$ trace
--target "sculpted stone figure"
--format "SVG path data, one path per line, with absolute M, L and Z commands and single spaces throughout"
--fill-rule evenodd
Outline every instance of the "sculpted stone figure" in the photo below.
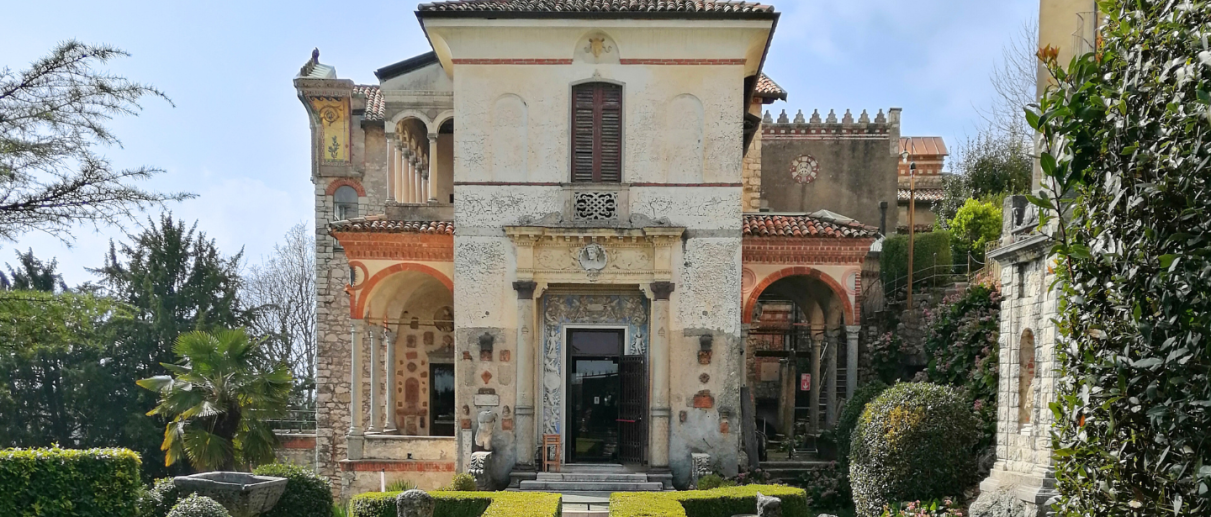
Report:
M 435 507 L 435 503 L 432 497 L 423 490 L 415 489 L 403 492 L 396 497 L 396 513 L 397 517 L 432 517 Z
M 782 517 L 781 500 L 776 497 L 765 496 L 759 492 L 757 494 L 757 513 L 758 517 Z
M 492 440 L 496 419 L 496 414 L 490 410 L 483 410 L 478 415 L 478 428 L 475 435 L 475 443 L 487 451 L 492 450 Z

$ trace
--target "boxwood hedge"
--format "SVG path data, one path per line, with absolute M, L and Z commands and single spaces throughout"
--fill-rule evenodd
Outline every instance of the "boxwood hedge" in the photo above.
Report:
M 281 477 L 288 479 L 286 488 L 280 499 L 264 517 L 299 517 L 325 514 L 331 511 L 333 500 L 331 486 L 327 478 L 320 476 L 310 468 L 286 464 L 271 464 L 258 467 L 252 471 L 255 475 Z
M 138 512 L 142 489 L 140 477 L 141 461 L 137 453 L 126 449 L 112 448 L 79 450 L 55 448 L 35 449 L 8 449 L 0 451 L 0 515 L 18 517 L 77 517 L 134 515 Z
M 804 489 L 778 485 L 746 485 L 705 490 L 668 492 L 614 493 L 610 500 L 610 516 L 615 517 L 728 517 L 739 514 L 756 514 L 756 493 L 781 498 L 782 508 L 784 517 L 808 517 L 810 510 Z
M 555 517 L 560 515 L 562 497 L 558 494 L 521 492 L 458 492 L 440 491 L 430 493 L 435 501 L 434 517 Z M 354 496 L 351 501 L 351 517 L 396 517 L 395 499 L 401 492 L 370 492 Z

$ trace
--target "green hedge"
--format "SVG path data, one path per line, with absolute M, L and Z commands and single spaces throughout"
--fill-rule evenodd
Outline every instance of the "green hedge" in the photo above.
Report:
M 0 515 L 7 517 L 63 517 L 117 516 L 134 515 L 138 512 L 142 487 L 140 478 L 141 462 L 138 454 L 126 449 L 113 448 L 78 450 L 55 448 L 40 449 L 7 449 L 0 451 Z
M 324 514 L 331 511 L 333 500 L 331 486 L 328 479 L 317 474 L 311 468 L 285 464 L 271 464 L 258 467 L 252 471 L 255 475 L 281 477 L 288 479 L 285 491 L 272 509 L 264 517 L 300 517 Z
M 560 515 L 562 497 L 558 494 L 519 492 L 439 492 L 429 492 L 435 501 L 434 517 L 554 517 Z M 354 496 L 351 501 L 351 517 L 396 517 L 395 499 L 401 492 L 370 492 Z
M 810 511 L 804 489 L 778 485 L 747 485 L 706 490 L 686 491 L 679 492 L 615 493 L 610 498 L 610 516 L 615 517 L 728 517 L 739 514 L 756 514 L 756 493 L 781 498 L 782 508 L 784 517 L 808 517 Z
M 939 266 L 932 272 L 943 273 L 951 272 L 946 266 L 951 266 L 953 262 L 950 231 L 938 231 L 915 234 L 913 252 L 914 260 L 913 269 L 918 275 L 914 280 L 919 280 L 922 275 L 928 275 L 935 264 Z M 886 238 L 879 258 L 880 274 L 883 281 L 889 283 L 907 275 L 907 259 L 908 235 L 894 235 Z

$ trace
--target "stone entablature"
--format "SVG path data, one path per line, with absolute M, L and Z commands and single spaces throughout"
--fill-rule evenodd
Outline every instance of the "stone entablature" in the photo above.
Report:
M 672 245 L 679 243 L 684 228 L 654 227 L 633 229 L 593 228 L 549 228 L 516 226 L 506 228 L 505 232 L 517 247 L 517 277 L 522 280 L 532 280 L 538 283 L 540 294 L 548 285 L 558 283 L 617 285 L 644 285 L 656 281 L 668 281 L 672 279 Z M 596 256 L 598 248 L 604 259 L 590 258 L 589 254 Z

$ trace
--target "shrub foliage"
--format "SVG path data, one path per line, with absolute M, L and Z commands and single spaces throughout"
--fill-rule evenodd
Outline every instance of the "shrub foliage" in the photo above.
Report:
M 975 481 L 976 461 L 974 448 L 979 439 L 979 424 L 964 396 L 953 388 L 925 383 L 904 383 L 889 388 L 867 405 L 853 434 L 850 462 L 850 478 L 857 515 L 868 517 L 881 515 L 884 505 L 909 500 L 939 498 L 960 493 Z
M 980 442 L 981 450 L 994 445 L 997 411 L 999 317 L 1001 297 L 999 290 L 994 287 L 974 285 L 960 296 L 945 299 L 943 305 L 927 313 L 926 318 L 927 333 L 925 351 L 929 361 L 925 372 L 929 382 L 953 386 L 961 389 L 982 423 L 983 435 Z
M 949 273 L 948 266 L 953 265 L 951 235 L 947 230 L 915 234 L 913 252 L 914 261 L 913 268 L 917 276 L 914 283 L 922 278 L 920 275 L 932 270 L 939 272 Z M 908 268 L 907 259 L 908 235 L 894 235 L 885 239 L 880 257 L 881 276 L 886 284 L 907 275 Z
M 438 491 L 430 493 L 435 501 L 434 517 L 554 517 L 559 515 L 562 501 L 560 494 L 521 492 L 450 492 Z M 370 492 L 354 496 L 351 501 L 351 517 L 396 517 L 396 497 L 402 492 Z
M 328 479 L 319 475 L 309 468 L 285 464 L 268 464 L 256 468 L 252 473 L 263 476 L 283 477 L 288 480 L 284 493 L 271 511 L 265 514 L 265 517 L 296 517 L 316 515 L 323 515 L 331 510 L 333 503 L 332 489 Z
M 780 485 L 748 485 L 742 486 L 666 493 L 658 492 L 614 493 L 610 499 L 610 517 L 683 517 L 687 515 L 695 517 L 729 517 L 740 514 L 756 514 L 756 493 L 781 498 L 783 515 L 787 517 L 809 517 L 808 501 L 804 490 Z
M 1047 189 L 1031 201 L 1042 208 L 1043 225 L 1056 239 L 1054 268 L 1061 279 L 1057 401 L 1051 405 L 1056 420 L 1054 450 L 1060 515 L 1211 515 L 1211 383 L 1211 302 L 1206 285 L 1211 265 L 1211 63 L 1211 2 L 1200 0 L 1173 2 L 1109 0 L 1101 3 L 1100 14 L 1106 16 L 1097 53 L 1080 56 L 1061 67 L 1052 48 L 1039 51 L 1056 80 L 1039 104 L 1026 113 L 1031 126 L 1042 133 L 1040 163 Z
M 125 449 L 90 449 L 84 450 L 62 449 L 56 447 L 45 449 L 8 449 L 0 451 L 0 515 L 19 517 L 79 517 L 123 515 L 133 515 L 138 511 L 142 489 L 140 477 L 141 460 L 136 453 Z
M 195 493 L 188 496 L 176 504 L 168 514 L 168 517 L 230 517 L 229 512 L 220 504 L 209 497 L 201 496 Z

